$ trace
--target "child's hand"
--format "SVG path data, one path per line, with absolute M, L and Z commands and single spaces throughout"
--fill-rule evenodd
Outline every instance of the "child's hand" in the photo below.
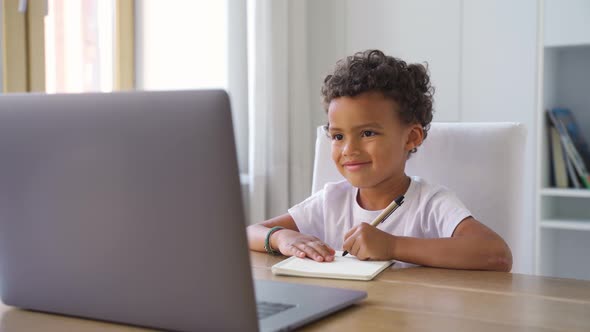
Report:
M 393 242 L 396 238 L 392 235 L 366 223 L 362 223 L 354 227 L 345 234 L 345 240 L 343 244 L 343 249 L 347 251 L 361 260 L 388 260 L 393 259 Z
M 282 254 L 286 256 L 296 256 L 302 258 L 306 257 L 306 256 L 319 262 L 329 262 L 334 260 L 335 250 L 314 236 L 306 235 L 289 229 L 285 229 L 275 233 L 276 237 L 277 236 L 274 242 Z

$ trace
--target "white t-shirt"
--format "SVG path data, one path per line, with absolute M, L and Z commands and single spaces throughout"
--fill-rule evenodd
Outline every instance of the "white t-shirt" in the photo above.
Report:
M 438 238 L 451 237 L 457 225 L 472 214 L 453 192 L 442 186 L 431 184 L 418 177 L 411 177 L 411 182 L 404 198 L 404 203 L 385 220 L 378 228 L 393 235 L 423 238 Z M 288 210 L 301 233 L 315 236 L 336 250 L 342 250 L 342 246 L 346 232 L 354 226 L 364 222 L 371 223 L 383 210 L 372 211 L 363 209 L 357 201 L 358 188 L 353 187 L 347 180 L 338 182 L 326 184 L 323 189 Z M 395 267 L 407 267 L 416 265 L 398 262 Z

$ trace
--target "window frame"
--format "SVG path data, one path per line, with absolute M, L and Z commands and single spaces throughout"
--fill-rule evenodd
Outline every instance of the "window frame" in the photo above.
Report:
M 47 10 L 47 1 L 26 1 L 26 8 L 24 12 L 19 11 L 19 0 L 0 0 L 2 5 L 0 24 L 2 24 L 3 38 L 0 58 L 2 59 L 2 92 L 6 93 L 25 92 L 45 92 L 45 41 L 44 20 Z M 135 87 L 135 0 L 115 0 L 115 43 L 113 59 L 114 66 L 113 81 L 114 90 L 129 90 Z
M 113 63 L 114 67 L 114 75 L 113 90 L 130 90 L 135 89 L 136 85 L 135 74 L 135 10 L 136 0 L 115 0 L 115 34 L 114 38 L 115 42 Z
M 7 93 L 12 92 L 21 92 L 44 91 L 44 58 L 43 27 L 42 21 L 45 11 L 45 1 L 29 1 L 27 10 L 24 12 L 19 11 L 19 0 L 2 0 L 2 17 L 3 45 L 2 50 L 3 72 L 3 92 Z M 30 54 L 35 54 L 35 56 L 30 56 Z

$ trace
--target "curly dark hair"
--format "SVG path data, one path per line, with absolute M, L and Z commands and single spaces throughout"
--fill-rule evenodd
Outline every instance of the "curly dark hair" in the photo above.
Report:
M 325 77 L 321 92 L 326 113 L 329 105 L 333 99 L 343 96 L 353 97 L 366 92 L 380 91 L 386 97 L 393 99 L 400 107 L 399 111 L 400 117 L 406 124 L 420 124 L 424 130 L 425 139 L 433 117 L 433 99 L 434 89 L 430 83 L 427 66 L 419 64 L 408 64 L 402 60 L 386 55 L 381 50 L 366 50 L 347 57 L 338 61 L 332 74 Z

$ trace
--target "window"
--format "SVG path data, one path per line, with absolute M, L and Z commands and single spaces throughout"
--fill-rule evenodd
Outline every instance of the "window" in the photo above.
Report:
M 138 10 L 138 16 L 142 18 L 138 26 L 138 63 L 139 67 L 138 88 L 154 90 L 213 88 L 227 88 L 227 23 L 227 2 L 223 0 L 212 1 L 208 0 L 143 0 Z
M 45 42 L 45 79 L 46 91 L 50 93 L 59 92 L 73 92 L 96 91 L 108 92 L 113 90 L 114 19 L 114 0 L 86 0 L 82 1 L 48 0 L 48 15 L 44 18 Z
M 244 173 L 248 173 L 248 135 L 246 33 L 246 2 L 242 0 L 143 0 L 137 2 L 137 14 L 138 18 L 136 36 L 137 60 L 137 89 L 151 90 L 194 89 L 219 88 L 228 90 L 231 98 L 234 126 L 240 171 Z
M 2 50 L 5 57 L 3 79 L 5 92 L 34 92 L 65 93 L 72 92 L 109 91 L 134 88 L 134 61 L 133 57 L 134 39 L 134 0 L 88 0 L 80 1 L 58 0 L 36 1 L 14 0 L 2 0 L 2 26 L 5 38 Z

